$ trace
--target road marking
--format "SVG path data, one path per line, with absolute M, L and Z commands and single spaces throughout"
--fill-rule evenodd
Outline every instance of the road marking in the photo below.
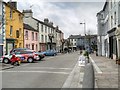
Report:
M 45 58 L 48 59 L 52 59 L 56 57 L 48 57 L 50 58 Z
M 90 59 L 94 67 L 99 74 L 102 74 L 102 71 L 101 70 L 94 61 L 90 56 Z
M 72 68 L 60 68 L 48 67 L 25 67 L 28 69 L 57 69 L 68 70 L 72 70 Z
M 49 73 L 53 74 L 51 73 L 58 74 L 70 74 L 66 72 L 58 72 L 46 71 L 0 71 L 0 72 L 11 73 Z
M 66 88 L 70 88 L 71 83 L 74 75 L 75 70 L 78 65 L 78 62 L 77 62 L 73 69 L 64 83 L 62 87 L 63 89 Z

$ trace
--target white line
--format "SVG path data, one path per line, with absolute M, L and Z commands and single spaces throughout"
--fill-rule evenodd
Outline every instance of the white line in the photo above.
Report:
M 72 68 L 60 68 L 48 67 L 25 67 L 28 69 L 59 69 L 68 70 L 72 70 Z
M 47 59 L 51 59 L 56 57 L 48 57 L 50 58 L 45 58 Z
M 78 61 L 75 66 L 71 72 L 66 80 L 63 85 L 62 88 L 70 88 L 71 83 L 74 75 L 75 70 L 78 65 Z
M 2 72 L 7 72 L 7 73 L 51 73 L 51 74 L 54 73 L 54 74 L 70 74 L 66 72 L 51 72 L 51 71 L 2 71 Z M 1 72 L 1 71 L 0 71 Z
M 90 58 L 90 59 L 94 67 L 99 74 L 102 74 L 102 71 L 100 69 L 91 57 Z

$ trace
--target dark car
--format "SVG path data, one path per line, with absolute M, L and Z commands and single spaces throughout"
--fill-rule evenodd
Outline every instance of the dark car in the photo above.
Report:
M 41 61 L 45 56 L 42 52 L 36 52 L 36 54 L 38 54 Z

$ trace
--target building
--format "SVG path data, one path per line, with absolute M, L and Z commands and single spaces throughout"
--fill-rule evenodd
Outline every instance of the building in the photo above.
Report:
M 27 48 L 31 49 L 35 51 L 38 51 L 38 44 L 39 46 L 38 35 L 39 34 L 37 29 L 36 31 L 34 28 L 27 24 L 24 24 L 24 47 Z
M 117 47 L 118 59 L 120 56 L 120 25 L 118 25 L 118 27 L 115 33 L 115 35 L 117 39 Z
M 28 24 L 35 29 L 39 31 L 39 36 L 38 34 L 39 40 L 39 45 L 38 49 L 41 51 L 44 51 L 50 49 L 51 45 L 52 47 L 52 49 L 56 49 L 56 42 L 58 38 L 60 38 L 59 36 L 57 39 L 57 33 L 56 35 L 57 31 L 56 33 L 57 30 L 56 29 L 58 28 L 54 27 L 53 22 L 50 22 L 48 18 L 45 18 L 44 21 L 41 21 L 33 17 L 33 13 L 32 10 L 23 10 L 24 16 L 24 23 L 27 24 Z M 52 40 L 51 42 L 50 37 L 52 34 Z M 63 35 L 62 33 L 61 35 Z
M 58 52 L 62 52 L 60 51 L 64 49 L 64 44 L 65 42 L 64 37 L 64 33 L 60 30 L 59 29 L 57 25 L 56 30 L 56 51 Z
M 23 25 L 23 14 L 19 11 L 17 9 L 17 2 L 7 2 L 9 3 L 5 3 L 5 13 L 6 11 L 5 15 L 6 27 L 5 25 L 6 29 L 6 53 L 9 53 L 11 49 L 16 48 L 23 48 L 24 46 L 24 40 L 23 42 L 24 38 Z
M 97 35 L 88 35 L 84 36 L 78 35 L 70 35 L 68 39 L 69 39 L 70 43 L 70 46 L 72 50 L 82 49 L 80 50 L 85 49 L 89 48 L 89 50 L 96 50 L 97 46 Z
M 105 4 L 103 8 L 103 10 L 102 10 L 97 14 L 98 22 L 98 42 L 99 40 L 98 47 L 98 55 L 100 55 L 108 57 L 112 59 L 116 59 L 118 56 L 117 49 L 118 51 L 118 40 L 115 35 L 116 30 L 118 26 L 120 23 L 120 7 L 119 3 L 120 5 L 120 0 L 116 1 L 106 0 Z

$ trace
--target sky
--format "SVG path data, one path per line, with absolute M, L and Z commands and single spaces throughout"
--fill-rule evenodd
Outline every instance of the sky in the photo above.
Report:
M 97 34 L 97 19 L 96 14 L 103 9 L 103 8 L 105 1 L 105 0 L 72 0 L 11 0 L 13 1 L 17 1 L 18 10 L 23 11 L 21 10 L 32 9 L 33 13 L 33 17 L 38 19 L 42 21 L 45 19 L 43 18 L 48 18 L 49 20 L 50 21 L 54 23 L 54 26 L 59 26 L 59 29 L 64 33 L 64 37 L 67 38 L 71 35 L 75 35 L 82 34 L 83 36 L 84 32 L 84 24 L 79 24 L 81 23 L 85 23 L 86 25 L 86 35 L 89 31 L 89 34 Z M 4 0 L 6 2 L 10 0 Z

